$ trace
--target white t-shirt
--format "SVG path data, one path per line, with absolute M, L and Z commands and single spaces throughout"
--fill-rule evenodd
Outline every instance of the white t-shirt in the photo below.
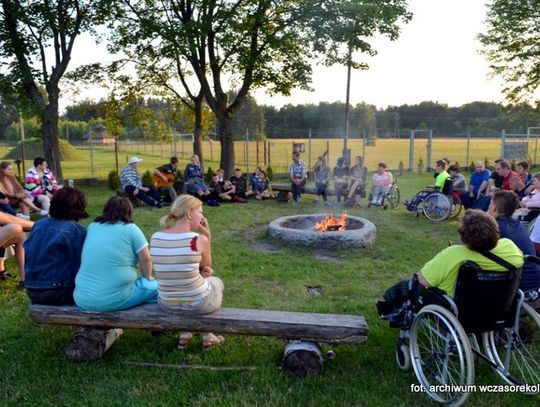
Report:
M 540 216 L 538 216 L 535 221 L 535 222 L 532 233 L 531 232 L 530 238 L 533 243 L 537 243 L 540 244 Z
M 392 185 L 391 184 L 393 180 L 392 174 L 386 171 L 382 174 L 374 173 L 372 178 L 374 187 L 375 186 L 379 186 L 379 187 Z

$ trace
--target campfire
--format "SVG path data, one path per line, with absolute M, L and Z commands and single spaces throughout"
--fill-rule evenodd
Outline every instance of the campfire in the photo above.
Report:
M 347 218 L 346 212 L 343 212 L 339 218 L 335 217 L 332 215 L 328 215 L 320 222 L 316 223 L 314 227 L 316 231 L 324 232 L 331 231 L 345 231 L 345 227 Z

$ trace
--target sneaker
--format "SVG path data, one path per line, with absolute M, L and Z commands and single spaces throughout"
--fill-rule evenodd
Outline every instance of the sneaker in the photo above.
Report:
M 47 216 L 49 215 L 48 211 L 44 210 L 40 210 L 39 214 L 42 216 Z
M 17 217 L 21 219 L 28 220 L 31 218 L 29 217 L 31 216 L 20 213 L 17 213 L 16 216 Z
M 18 288 L 21 289 L 25 289 L 25 281 L 19 281 L 18 284 Z
M 155 201 L 155 206 L 158 208 L 162 208 L 163 205 L 162 204 L 160 201 Z

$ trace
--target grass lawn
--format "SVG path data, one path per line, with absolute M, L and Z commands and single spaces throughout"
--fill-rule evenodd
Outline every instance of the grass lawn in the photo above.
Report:
M 372 208 L 349 210 L 351 214 L 366 217 L 377 225 L 377 239 L 371 248 L 319 254 L 312 249 L 281 245 L 266 236 L 266 225 L 277 217 L 295 213 L 317 213 L 326 211 L 306 196 L 300 205 L 292 206 L 273 201 L 223 205 L 217 208 L 203 208 L 213 230 L 213 252 L 214 268 L 225 284 L 224 306 L 296 311 L 366 315 L 369 327 L 368 342 L 362 345 L 342 345 L 335 347 L 336 358 L 327 360 L 322 376 L 303 379 L 287 376 L 279 369 L 284 346 L 283 341 L 264 337 L 227 336 L 224 344 L 207 352 L 201 349 L 199 339 L 182 351 L 176 349 L 176 335 L 151 336 L 140 330 L 128 330 L 97 363 L 75 364 L 67 361 L 62 350 L 74 329 L 68 327 L 37 325 L 26 316 L 29 302 L 24 292 L 17 290 L 15 281 L 0 283 L 0 368 L 3 378 L 0 394 L 0 405 L 57 406 L 77 405 L 106 406 L 112 405 L 273 406 L 434 406 L 425 396 L 410 392 L 410 385 L 416 382 L 413 373 L 401 373 L 394 361 L 394 348 L 398 332 L 377 318 L 374 304 L 388 286 L 411 275 L 451 240 L 458 243 L 457 220 L 435 224 L 424 218 L 417 219 L 401 207 L 397 210 Z M 537 406 L 540 398 L 509 394 L 477 394 L 472 395 L 470 405 L 479 406 L 519 405 Z M 150 362 L 164 364 L 198 364 L 210 366 L 255 366 L 255 371 L 182 370 L 133 366 L 127 362 Z M 148 238 L 158 227 L 158 220 L 166 211 L 141 208 L 136 210 L 136 221 Z M 409 198 L 418 189 L 431 181 L 430 175 L 405 174 L 399 181 L 403 196 Z M 111 191 L 96 187 L 84 189 L 89 196 L 91 217 L 97 216 Z M 478 360 L 476 384 L 503 384 L 486 364 Z M 256 250 L 253 245 L 258 242 L 275 245 L 278 251 L 270 252 Z M 311 296 L 305 286 L 322 286 L 322 296 Z M 7 264 L 10 270 L 16 269 L 11 258 Z

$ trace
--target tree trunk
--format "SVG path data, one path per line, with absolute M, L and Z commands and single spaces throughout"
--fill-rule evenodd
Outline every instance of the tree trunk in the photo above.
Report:
M 43 136 L 43 143 L 44 157 L 48 164 L 48 166 L 58 179 L 59 183 L 63 182 L 63 174 L 61 166 L 61 157 L 58 138 L 58 94 L 54 94 L 53 92 L 49 92 L 49 103 L 45 111 L 42 111 L 41 118 L 41 128 Z
M 202 91 L 194 101 L 194 112 L 195 116 L 193 133 L 194 137 L 193 148 L 194 154 L 198 155 L 201 163 L 204 161 L 202 145 L 202 119 L 203 103 L 204 97 Z
M 224 171 L 227 177 L 233 174 L 235 166 L 235 162 L 234 139 L 230 129 L 232 120 L 227 108 L 220 108 L 216 115 L 218 122 L 218 135 L 220 139 L 221 149 L 220 166 Z
M 69 360 L 75 362 L 90 362 L 98 360 L 112 345 L 115 341 L 123 332 L 123 330 L 115 328 L 106 330 L 89 328 L 81 328 L 72 335 L 70 340 L 65 347 L 65 353 Z

